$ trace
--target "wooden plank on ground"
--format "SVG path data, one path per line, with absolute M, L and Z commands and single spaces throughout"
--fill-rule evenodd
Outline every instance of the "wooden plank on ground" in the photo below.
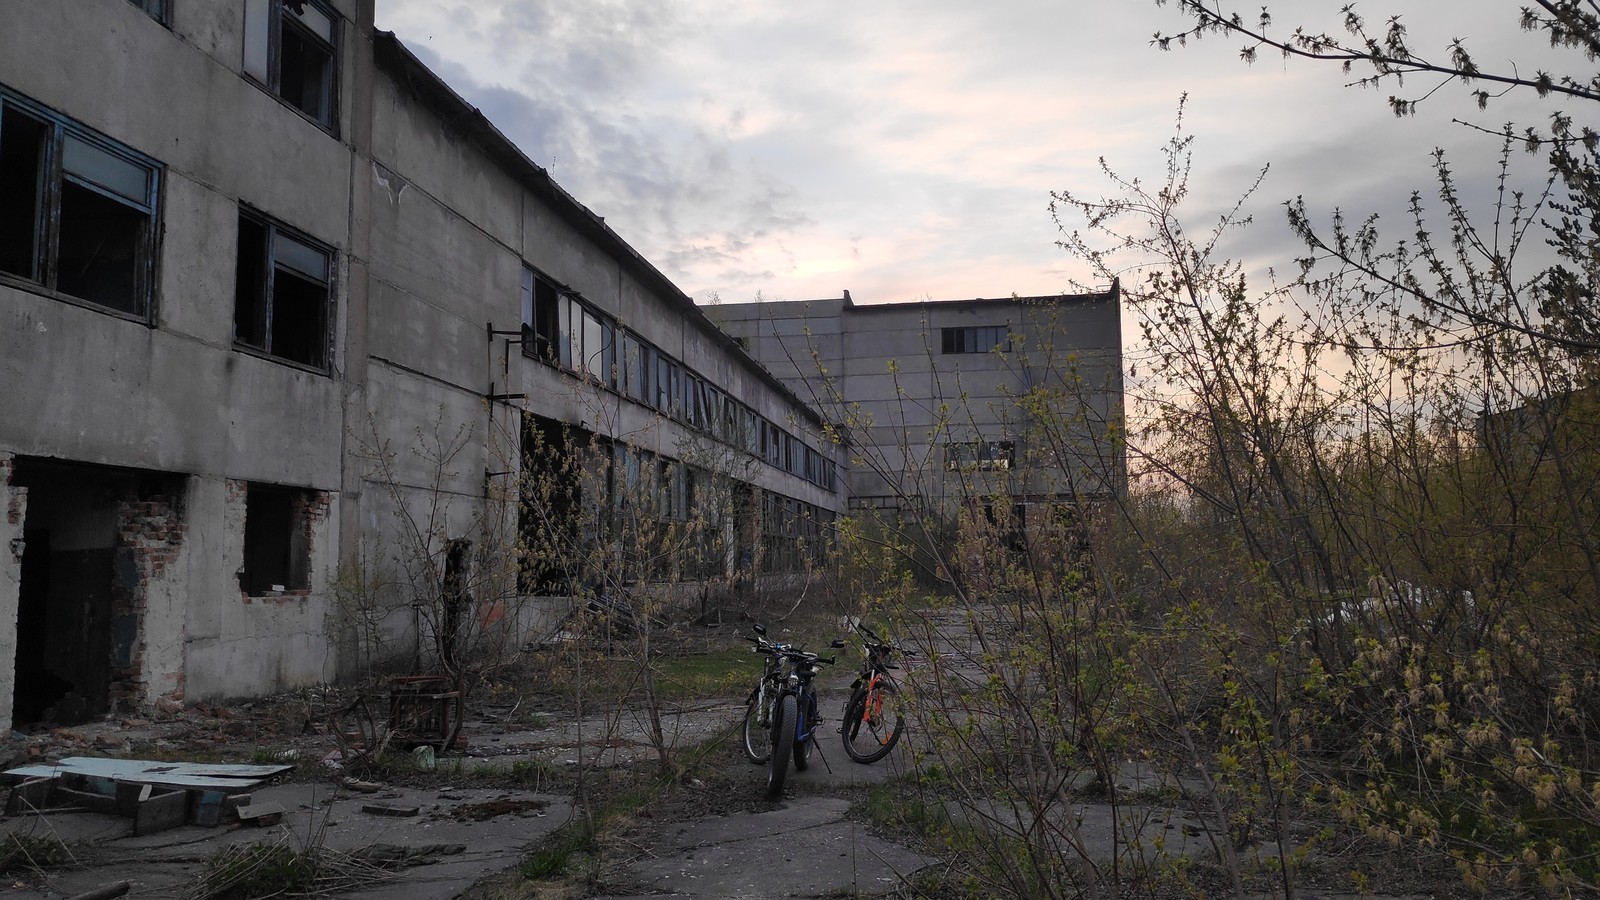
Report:
M 164 831 L 183 824 L 187 821 L 188 805 L 188 793 L 179 789 L 154 794 L 139 801 L 134 817 L 133 833 L 135 837 Z
M 20 816 L 32 811 L 45 808 L 49 804 L 55 784 L 54 778 L 36 777 L 13 786 L 9 794 L 4 814 L 9 817 Z
M 211 790 L 227 793 L 248 790 L 267 778 L 289 771 L 294 767 L 287 765 L 268 766 L 199 764 L 75 757 L 64 759 L 56 765 L 34 765 L 7 770 L 4 775 L 15 778 L 58 777 L 70 775 L 93 779 L 103 779 L 188 789 Z

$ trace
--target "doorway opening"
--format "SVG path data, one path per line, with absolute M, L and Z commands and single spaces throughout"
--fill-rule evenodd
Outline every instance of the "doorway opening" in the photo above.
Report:
M 110 712 L 120 700 L 138 702 L 144 677 L 141 638 L 145 586 L 151 565 L 175 555 L 172 545 L 183 537 L 178 506 L 183 481 L 173 476 L 18 456 L 10 483 L 28 489 L 18 602 L 13 721 L 19 726 L 36 724 L 77 725 Z

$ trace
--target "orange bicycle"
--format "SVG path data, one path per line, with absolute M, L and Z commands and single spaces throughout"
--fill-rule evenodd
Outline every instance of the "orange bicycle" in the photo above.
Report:
M 863 624 L 855 621 L 854 628 L 864 637 L 865 661 L 847 700 L 841 730 L 845 752 L 856 762 L 866 764 L 876 762 L 888 754 L 899 740 L 904 724 L 902 705 L 897 685 L 888 671 L 899 667 L 891 660 L 897 648 L 882 640 Z M 909 651 L 901 650 L 903 654 L 910 656 Z

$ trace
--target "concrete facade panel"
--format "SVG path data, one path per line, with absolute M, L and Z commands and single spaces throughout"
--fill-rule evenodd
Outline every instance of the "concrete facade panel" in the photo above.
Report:
M 650 324 L 660 313 L 660 299 L 647 296 L 635 309 L 622 308 L 623 277 L 619 263 L 577 232 L 567 221 L 539 199 L 529 196 L 526 200 L 523 216 L 522 256 L 528 263 L 559 283 L 580 294 L 597 308 L 627 321 L 629 327 L 639 331 L 649 340 L 660 345 L 664 336 L 655 333 Z
M 484 380 L 485 362 L 491 351 L 485 326 L 488 320 L 465 317 L 458 306 L 431 302 L 381 281 L 372 286 L 369 336 L 369 351 L 373 357 L 394 361 L 405 361 L 405 366 L 428 372 L 431 376 L 460 387 L 486 392 L 488 385 Z
M 374 88 L 373 155 L 396 179 L 387 186 L 390 200 L 404 198 L 404 191 L 419 190 L 483 232 L 486 237 L 514 251 L 521 245 L 523 190 L 515 179 L 489 162 L 480 149 L 417 102 L 414 94 L 381 73 Z M 376 194 L 375 206 L 384 202 L 383 194 Z

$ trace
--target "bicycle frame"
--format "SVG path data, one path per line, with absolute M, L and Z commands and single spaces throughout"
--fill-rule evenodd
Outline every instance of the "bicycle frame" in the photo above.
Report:
M 787 687 L 780 692 L 775 702 L 780 702 L 784 694 L 793 694 L 797 700 L 797 713 L 795 725 L 795 746 L 800 747 L 814 738 L 816 731 L 815 726 L 818 720 L 816 698 L 812 683 L 812 676 L 805 676 L 799 684 Z
M 899 688 L 889 670 L 899 668 L 892 660 L 896 652 L 910 653 L 885 642 L 865 626 L 857 622 L 853 626 L 863 637 L 864 660 L 845 703 L 839 731 L 842 736 L 846 752 L 856 762 L 870 764 L 887 755 L 898 742 L 903 724 L 899 701 L 893 701 L 889 719 L 884 719 L 885 701 L 898 695 Z M 858 735 L 867 734 L 876 739 L 876 746 L 858 743 Z

